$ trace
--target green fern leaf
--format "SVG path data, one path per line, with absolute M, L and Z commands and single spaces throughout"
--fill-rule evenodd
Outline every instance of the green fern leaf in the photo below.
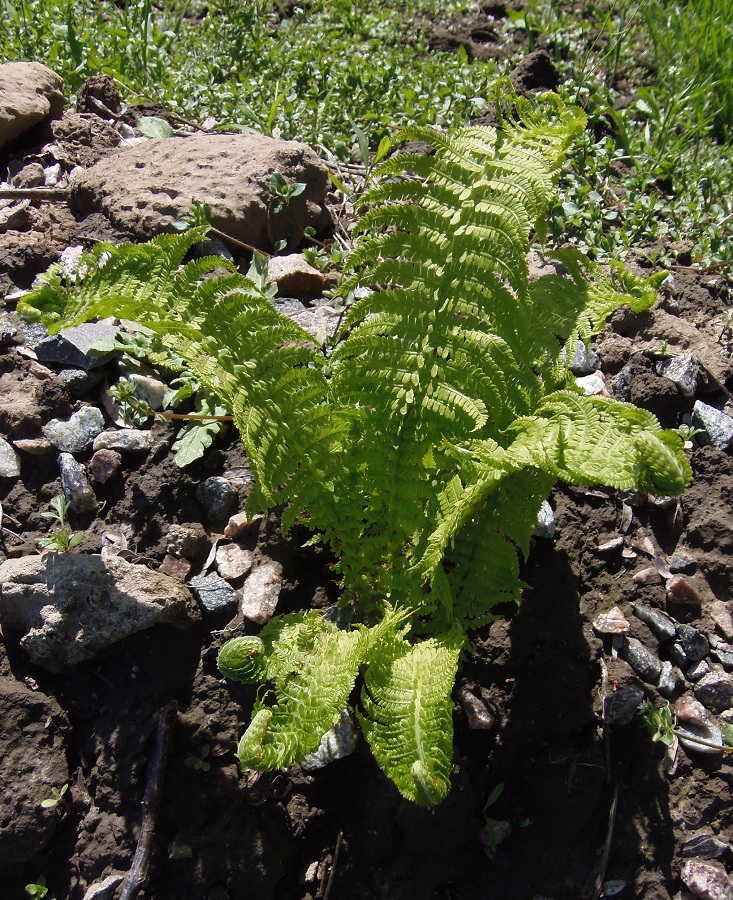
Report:
M 363 712 L 357 713 L 367 740 L 379 765 L 406 798 L 425 806 L 433 806 L 440 802 L 448 792 L 452 752 L 452 710 L 451 691 L 455 678 L 462 635 L 456 631 L 444 637 L 429 639 L 413 646 L 399 637 L 383 643 L 380 654 L 367 670 L 361 697 Z

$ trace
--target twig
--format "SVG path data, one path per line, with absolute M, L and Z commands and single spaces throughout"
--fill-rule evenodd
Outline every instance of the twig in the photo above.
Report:
M 330 868 L 329 875 L 325 890 L 323 896 L 323 900 L 328 900 L 333 884 L 338 861 L 339 853 L 343 837 L 343 832 L 339 831 L 336 841 L 332 863 Z
M 608 822 L 606 839 L 605 843 L 600 867 L 596 882 L 592 900 L 599 900 L 602 890 L 608 864 L 615 826 L 619 793 L 618 786 L 615 786 L 610 808 Z
M 691 743 L 695 743 L 699 745 L 714 749 L 727 754 L 733 754 L 733 747 L 719 744 L 695 737 L 687 733 L 682 732 L 674 728 L 671 733 L 678 738 Z
M 675 270 L 685 270 L 701 274 L 720 270 L 733 267 L 733 260 L 718 263 L 703 267 L 676 265 L 670 265 L 669 268 Z
M 68 191 L 64 188 L 12 188 L 0 188 L 0 199 L 19 200 L 25 199 L 40 200 L 48 200 L 58 202 L 64 202 L 68 200 Z
M 142 817 L 141 830 L 131 868 L 126 876 L 120 900 L 134 900 L 145 882 L 155 833 L 156 817 L 162 791 L 163 777 L 172 723 L 177 714 L 177 704 L 173 701 L 161 709 L 158 720 L 155 746 L 142 803 Z
M 165 411 L 154 411 L 153 414 L 166 419 L 175 420 L 185 420 L 204 421 L 208 420 L 223 421 L 233 421 L 233 415 L 227 415 L 190 414 L 176 413 Z

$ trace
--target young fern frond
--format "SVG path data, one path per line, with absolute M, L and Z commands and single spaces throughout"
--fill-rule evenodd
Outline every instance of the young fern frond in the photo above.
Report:
M 371 626 L 342 631 L 314 611 L 273 619 L 256 638 L 240 638 L 222 648 L 219 665 L 228 677 L 272 684 L 272 691 L 259 699 L 238 751 L 243 766 L 261 769 L 291 765 L 313 751 L 346 707 L 360 671 L 364 676 L 359 718 L 376 759 L 405 797 L 430 806 L 447 794 L 451 765 L 451 689 L 465 631 L 490 621 L 494 604 L 518 597 L 520 561 L 526 556 L 538 510 L 556 480 L 678 495 L 691 478 L 681 439 L 644 410 L 579 393 L 566 366 L 577 339 L 589 341 L 616 306 L 625 303 L 638 312 L 653 304 L 660 278 L 637 279 L 615 264 L 609 274 L 574 250 L 554 253 L 570 276 L 548 275 L 530 284 L 526 255 L 534 235 L 540 238 L 566 149 L 585 126 L 583 113 L 549 94 L 535 103 L 512 96 L 500 101 L 501 129 L 471 127 L 446 136 L 427 128 L 407 128 L 401 138 L 428 142 L 435 155 L 398 154 L 379 166 L 377 184 L 363 196 L 366 209 L 341 295 L 365 285 L 376 289 L 350 307 L 332 353 L 317 346 L 306 332 L 275 309 L 260 270 L 245 278 L 220 259 L 185 262 L 186 253 L 206 234 L 203 227 L 136 247 L 103 245 L 84 258 L 76 284 L 65 284 L 57 266 L 25 301 L 24 312 L 43 317 L 55 330 L 94 316 L 123 315 L 153 329 L 163 347 L 184 359 L 202 383 L 231 407 L 256 479 L 247 506 L 257 512 L 282 503 L 284 528 L 299 519 L 331 545 L 343 580 L 343 601 L 357 600 Z

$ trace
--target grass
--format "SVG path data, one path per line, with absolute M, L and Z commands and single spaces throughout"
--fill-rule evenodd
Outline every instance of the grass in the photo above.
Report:
M 0 47 L 0 59 L 36 59 L 63 75 L 70 97 L 89 75 L 102 70 L 118 81 L 128 102 L 138 99 L 157 100 L 186 119 L 200 122 L 212 116 L 220 126 L 303 140 L 323 155 L 345 161 L 362 159 L 358 129 L 365 131 L 373 151 L 402 125 L 416 123 L 449 128 L 464 123 L 484 108 L 493 82 L 512 62 L 470 61 L 465 53 L 430 53 L 426 20 L 444 21 L 461 6 L 450 0 L 394 0 L 382 3 L 341 0 L 305 0 L 284 16 L 270 0 L 215 0 L 204 6 L 201 0 L 127 0 L 123 5 L 101 0 L 0 0 L 0 12 L 7 37 Z M 705 266 L 733 259 L 733 41 L 733 0 L 585 0 L 582 16 L 558 0 L 525 0 L 524 11 L 497 24 L 508 40 L 523 30 L 528 41 L 516 47 L 515 61 L 541 38 L 554 55 L 563 78 L 560 94 L 583 105 L 593 126 L 575 152 L 572 170 L 562 183 L 563 196 L 550 215 L 550 235 L 570 234 L 570 242 L 601 259 L 641 250 L 658 262 L 674 262 L 673 244 L 691 245 L 694 260 Z

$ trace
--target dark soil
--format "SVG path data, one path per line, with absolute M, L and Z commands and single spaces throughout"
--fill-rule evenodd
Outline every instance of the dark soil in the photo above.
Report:
M 12 798 L 13 814 L 0 821 L 0 898 L 21 898 L 24 886 L 44 875 L 56 900 L 81 900 L 90 884 L 129 869 L 140 832 L 142 800 L 153 754 L 158 713 L 173 699 L 177 705 L 148 882 L 140 896 L 157 900 L 412 900 L 485 898 L 579 900 L 598 896 L 602 881 L 624 881 L 621 898 L 668 899 L 679 892 L 684 842 L 703 828 L 726 842 L 733 834 L 733 814 L 728 800 L 733 771 L 727 757 L 678 750 L 673 772 L 637 715 L 625 726 L 604 723 L 603 698 L 641 680 L 590 625 L 598 614 L 618 605 L 632 625 L 631 635 L 665 660 L 669 651 L 632 612 L 631 603 L 665 610 L 709 635 L 720 629 L 710 612 L 715 599 L 731 608 L 733 461 L 728 453 L 697 445 L 690 454 L 696 480 L 679 501 L 662 508 L 640 496 L 558 487 L 551 498 L 558 528 L 554 540 L 536 538 L 522 575 L 528 585 L 522 605 L 475 636 L 475 648 L 463 665 L 454 694 L 455 753 L 451 795 L 430 812 L 404 801 L 377 767 L 363 741 L 352 755 L 312 774 L 294 768 L 256 776 L 239 773 L 234 750 L 252 709 L 253 690 L 223 681 L 214 663 L 230 623 L 209 618 L 189 633 L 162 626 L 127 638 L 90 661 L 57 676 L 31 665 L 10 638 L 0 645 L 0 794 Z M 608 383 L 628 364 L 632 401 L 659 414 L 664 426 L 677 427 L 694 403 L 654 371 L 661 337 L 672 354 L 693 347 L 708 369 L 704 400 L 722 406 L 732 385 L 730 347 L 719 329 L 729 296 L 723 277 L 677 271 L 677 295 L 643 316 L 617 315 L 596 344 Z M 219 439 L 203 460 L 182 471 L 169 453 L 174 429 L 157 424 L 160 441 L 148 458 L 126 457 L 120 472 L 96 490 L 101 512 L 73 524 L 86 532 L 79 552 L 99 552 L 104 532 L 126 529 L 129 546 L 157 567 L 164 557 L 168 525 L 205 523 L 194 489 L 204 478 L 247 466 L 241 445 L 233 432 Z M 101 218 L 78 223 L 63 205 L 36 204 L 29 229 L 0 234 L 0 291 L 8 321 L 16 323 L 12 290 L 23 288 L 70 244 L 108 238 L 112 229 Z M 51 372 L 34 361 L 19 333 L 0 348 L 0 433 L 8 439 L 38 437 L 42 423 L 82 406 Z M 0 481 L 3 521 L 0 560 L 36 552 L 36 539 L 48 531 L 40 514 L 60 489 L 56 456 L 23 455 L 21 478 Z M 297 530 L 283 540 L 274 515 L 251 536 L 251 546 L 284 565 L 280 611 L 335 602 L 337 593 L 324 551 L 302 547 L 304 536 Z M 698 605 L 670 607 L 663 578 L 641 585 L 633 577 L 650 565 L 650 555 L 636 548 L 647 537 L 660 559 L 683 547 L 696 558 L 690 579 L 702 600 Z M 471 55 L 492 53 L 501 3 L 475 22 L 446 23 L 433 46 L 470 46 Z M 464 709 L 464 689 L 482 699 L 496 720 L 490 729 L 471 730 Z M 89 159 L 109 151 L 109 132 L 79 126 L 73 137 Z M 68 793 L 54 810 L 40 807 L 51 785 L 69 783 Z M 509 823 L 509 835 L 493 850 L 486 818 Z M 211 747 L 208 772 L 191 767 L 205 745 Z M 627 554 L 598 548 L 621 534 Z M 504 791 L 488 811 L 485 802 L 499 783 Z M 663 702 L 653 685 L 642 684 L 646 697 Z M 82 401 L 98 403 L 98 388 Z

